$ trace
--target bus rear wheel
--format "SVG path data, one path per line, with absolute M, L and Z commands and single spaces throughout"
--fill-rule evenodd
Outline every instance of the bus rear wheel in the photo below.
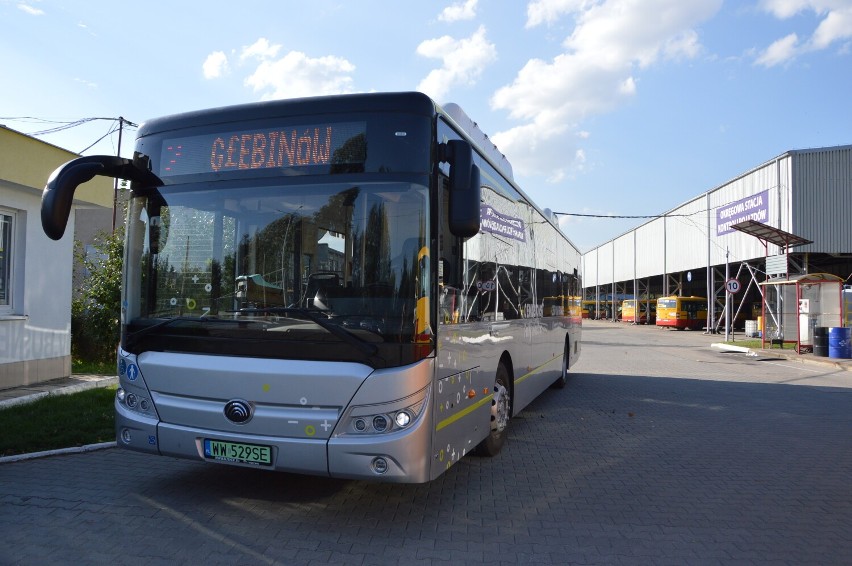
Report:
M 511 394 L 509 374 L 504 365 L 500 364 L 497 370 L 493 392 L 491 407 L 490 430 L 489 434 L 476 448 L 476 454 L 491 457 L 496 456 L 501 450 L 505 442 L 509 422 L 511 415 Z

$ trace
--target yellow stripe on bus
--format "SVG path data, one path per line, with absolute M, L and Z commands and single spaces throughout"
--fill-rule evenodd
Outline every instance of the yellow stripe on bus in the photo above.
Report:
M 461 419 L 482 406 L 487 403 L 490 403 L 493 397 L 492 393 L 466 408 L 460 411 L 454 415 L 443 420 L 438 423 L 435 430 L 438 431 Z
M 530 377 L 536 373 L 541 369 L 557 360 L 561 360 L 562 356 L 563 355 L 559 355 L 552 358 L 546 362 L 535 368 L 530 371 L 519 378 L 515 380 L 515 384 L 521 383 L 521 382 Z
M 457 421 L 471 413 L 486 403 L 491 401 L 494 394 L 490 394 L 472 405 L 462 410 L 450 417 L 439 422 L 436 426 L 436 431 L 438 431 Z M 515 380 L 516 385 L 534 374 L 541 369 L 557 360 L 561 359 L 561 355 L 554 357 L 550 360 L 542 364 L 533 370 Z

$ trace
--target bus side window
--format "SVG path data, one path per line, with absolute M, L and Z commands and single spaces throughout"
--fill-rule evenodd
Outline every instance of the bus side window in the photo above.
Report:
M 457 324 L 466 320 L 469 314 L 470 304 L 467 300 L 463 300 L 464 276 L 464 265 L 462 255 L 464 247 L 464 240 L 452 234 L 449 227 L 448 214 L 441 213 L 443 219 L 438 244 L 438 254 L 439 260 L 437 264 L 439 303 L 438 315 L 440 324 Z M 441 178 L 442 191 L 441 203 L 442 211 L 449 211 L 449 182 L 446 176 L 442 173 Z

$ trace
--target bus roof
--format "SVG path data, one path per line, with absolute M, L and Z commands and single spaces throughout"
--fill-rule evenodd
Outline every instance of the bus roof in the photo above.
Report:
M 437 106 L 427 95 L 417 92 L 400 92 L 398 93 L 373 93 L 321 96 L 259 102 L 206 109 L 170 115 L 149 120 L 143 123 L 138 130 L 137 138 L 153 134 L 200 125 L 317 114 L 332 114 L 336 112 L 350 112 L 393 111 L 419 114 L 425 116 L 435 116 Z
M 470 132 L 456 118 L 475 124 L 456 104 L 448 104 L 450 112 L 439 106 L 427 94 L 413 92 L 404 92 L 344 94 L 258 102 L 198 110 L 155 118 L 142 123 L 137 132 L 137 140 L 150 135 L 196 126 L 316 114 L 317 115 L 357 112 L 402 112 L 430 117 L 440 114 L 449 120 L 469 142 L 478 147 L 484 158 L 505 177 L 510 184 L 551 224 L 574 249 L 579 250 L 562 230 L 556 217 L 552 212 L 541 209 L 514 181 L 511 166 L 506 158 L 493 143 L 483 145 L 483 140 L 488 141 L 488 137 L 476 127 L 476 132 Z

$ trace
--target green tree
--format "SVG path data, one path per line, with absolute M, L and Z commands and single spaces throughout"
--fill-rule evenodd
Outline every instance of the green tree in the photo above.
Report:
M 124 227 L 119 225 L 113 233 L 99 232 L 88 254 L 79 242 L 76 242 L 75 259 L 83 268 L 82 281 L 75 281 L 75 292 L 72 301 L 72 357 L 76 360 L 91 362 L 109 362 L 115 359 L 116 349 L 120 336 L 121 291 L 123 253 Z

